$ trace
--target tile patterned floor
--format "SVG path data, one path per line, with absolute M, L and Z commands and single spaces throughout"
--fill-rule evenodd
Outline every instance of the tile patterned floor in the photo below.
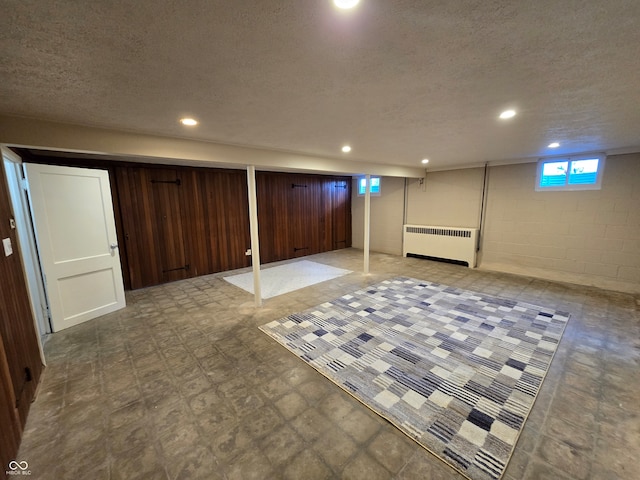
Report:
M 461 479 L 463 478 L 262 333 L 257 326 L 387 278 L 404 275 L 569 311 L 573 315 L 505 475 L 504 479 L 633 479 L 640 469 L 640 305 L 634 296 L 502 274 L 489 273 L 458 266 L 373 253 L 369 277 L 357 273 L 362 267 L 361 252 L 351 249 L 308 257 L 313 260 L 356 272 L 329 282 L 270 299 L 261 309 L 254 308 L 252 296 L 222 280 L 221 273 L 127 293 L 128 308 L 51 336 L 44 348 L 49 363 L 30 413 L 18 459 L 28 461 L 33 479 L 242 479 Z

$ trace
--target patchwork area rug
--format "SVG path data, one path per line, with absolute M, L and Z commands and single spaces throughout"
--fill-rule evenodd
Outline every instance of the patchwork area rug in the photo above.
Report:
M 330 266 L 306 260 L 302 260 L 297 262 L 261 269 L 261 297 L 266 299 L 329 280 L 351 273 L 351 271 Z M 253 273 L 249 272 L 223 278 L 228 282 L 250 293 L 254 294 Z
M 462 474 L 473 480 L 499 479 L 502 475 L 562 336 L 570 314 L 542 307 L 410 278 L 397 278 L 357 291 L 311 309 L 263 325 L 260 329 L 273 338 Z

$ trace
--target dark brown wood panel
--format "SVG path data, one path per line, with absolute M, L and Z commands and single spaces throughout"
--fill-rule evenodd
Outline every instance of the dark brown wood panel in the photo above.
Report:
M 266 263 L 298 257 L 351 246 L 351 227 L 345 223 L 351 219 L 350 194 L 350 177 L 341 177 L 260 172 L 257 178 L 258 215 L 261 251 L 261 262 Z M 336 183 L 342 186 L 338 193 L 334 193 Z M 336 226 L 341 230 L 337 233 L 333 232 Z
M 164 283 L 189 277 L 189 267 L 184 240 L 182 194 L 182 182 L 177 169 L 166 169 L 139 167 L 117 167 L 115 176 L 117 185 L 113 190 L 118 195 L 119 213 L 124 233 L 125 247 L 120 253 L 126 257 L 122 265 L 128 267 L 128 282 L 133 289 Z
M 3 462 L 1 469 L 6 467 L 5 459 L 14 456 L 17 450 L 20 436 L 26 422 L 28 412 L 42 371 L 42 367 L 34 322 L 15 229 L 10 228 L 10 221 L 13 217 L 4 169 L 0 166 L 0 239 L 10 238 L 14 254 L 5 257 L 4 250 L 0 248 L 0 340 L 1 344 L 0 349 L 0 436 L 4 437 L 0 443 L 0 457 Z
M 351 183 L 350 179 L 337 179 L 330 184 L 331 194 L 332 236 L 331 240 L 332 244 L 332 250 L 350 247 L 352 238 L 351 229 Z
M 326 194 L 325 187 L 330 181 L 324 177 L 309 176 L 303 179 L 306 187 L 301 191 L 302 195 L 298 195 L 293 202 L 297 202 L 297 208 L 292 210 L 294 213 L 291 223 L 296 226 L 298 233 L 304 232 L 304 239 L 302 241 L 308 249 L 302 255 L 309 255 L 331 250 L 331 246 L 327 238 L 328 225 L 327 218 L 330 218 L 331 213 L 329 209 L 330 205 L 326 201 Z M 296 243 L 301 243 L 298 239 Z M 293 189 L 294 192 L 299 189 Z
M 133 289 L 181 279 L 249 266 L 251 258 L 244 254 L 250 246 L 246 173 L 238 170 L 219 170 L 184 167 L 168 168 L 121 166 L 116 168 L 117 187 L 115 191 L 119 197 L 120 214 L 126 247 L 124 253 L 129 275 L 129 283 Z
M 0 334 L 0 441 L 0 465 L 5 468 L 10 461 L 15 459 L 20 443 L 22 430 L 18 411 L 15 407 L 16 401 L 12 385 L 8 362 L 4 348 L 4 340 Z M 0 478 L 4 478 L 4 472 L 0 470 L 1 473 Z
M 244 254 L 250 246 L 246 173 L 242 171 L 195 169 L 183 170 L 182 177 L 184 181 L 183 196 L 186 243 L 194 276 L 207 274 L 249 266 L 251 258 Z
M 157 244 L 159 255 L 158 260 L 160 264 L 163 283 L 188 278 L 190 266 L 185 250 L 184 235 L 182 220 L 182 215 L 185 210 L 182 205 L 182 195 L 183 185 L 178 171 L 173 169 L 150 169 L 148 173 L 153 202 L 153 210 L 157 232 L 157 236 L 154 240 Z
M 121 256 L 125 255 L 128 269 L 122 273 L 128 277 L 131 288 L 135 289 L 158 284 L 163 282 L 162 270 L 159 259 L 160 255 L 158 245 L 158 233 L 149 173 L 146 168 L 135 168 L 117 167 L 116 172 L 117 187 L 116 191 L 119 198 L 120 212 L 122 223 L 121 229 L 125 240 L 124 248 L 121 248 Z
M 291 192 L 292 177 L 282 174 L 272 174 L 264 172 L 258 172 L 256 176 L 256 183 L 261 263 L 268 263 L 293 258 L 293 245 L 291 241 L 289 218 L 290 218 L 289 207 L 289 199 Z
M 157 165 L 145 165 L 122 162 L 95 161 L 83 166 L 81 160 L 57 158 L 58 164 L 107 168 L 112 172 L 112 190 L 126 288 L 136 289 L 176 280 L 249 266 L 252 258 L 244 254 L 250 246 L 246 171 Z M 269 263 L 351 246 L 351 218 L 350 201 L 351 179 L 347 177 L 286 173 L 258 172 L 256 177 L 261 263 Z
M 330 178 L 324 177 L 311 176 L 307 182 L 310 186 L 309 211 L 313 216 L 310 220 L 311 230 L 311 249 L 310 253 L 314 254 L 332 250 L 331 239 L 331 235 L 332 223 L 330 187 L 334 180 Z
M 106 170 L 109 172 L 109 177 L 112 195 L 113 206 L 116 228 L 117 241 L 119 246 L 119 252 L 125 290 L 130 290 L 131 288 L 130 278 L 128 274 L 130 269 L 126 252 L 126 242 L 122 225 L 123 225 L 120 203 L 120 194 L 118 190 L 118 185 L 115 168 L 111 167 Z
M 186 249 L 189 253 L 190 267 L 190 273 L 195 276 L 207 274 L 213 270 L 215 261 L 210 246 L 210 239 L 209 224 L 204 220 L 207 216 L 206 192 L 202 184 L 207 182 L 202 175 L 198 175 L 198 170 L 193 169 L 188 171 L 183 171 L 181 177 L 183 184 L 182 192 L 184 209 L 183 214 L 183 224 L 186 229 L 186 233 L 184 237 Z
M 315 253 L 315 240 L 312 233 L 317 225 L 317 216 L 318 212 L 313 209 L 314 185 L 307 177 L 293 177 L 288 195 L 289 207 L 289 216 L 287 219 L 290 237 L 290 244 L 293 248 L 292 257 L 301 257 Z

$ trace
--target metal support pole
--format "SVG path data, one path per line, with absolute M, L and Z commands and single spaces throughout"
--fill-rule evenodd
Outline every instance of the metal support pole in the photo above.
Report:
M 365 175 L 366 183 L 365 197 L 364 216 L 364 273 L 367 274 L 369 273 L 369 260 L 370 238 L 370 216 L 371 184 L 371 178 L 370 174 Z

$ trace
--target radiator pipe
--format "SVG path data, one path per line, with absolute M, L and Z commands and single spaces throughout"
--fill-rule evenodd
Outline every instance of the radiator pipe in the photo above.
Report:
M 404 226 L 407 222 L 407 213 L 408 197 L 408 193 L 407 186 L 408 180 L 405 176 L 404 180 L 403 195 L 403 224 Z
M 484 171 L 482 193 L 481 206 L 479 226 L 479 231 L 476 248 L 476 252 L 480 252 L 480 244 L 483 237 L 483 233 L 484 215 L 485 209 L 486 189 L 488 173 L 488 162 L 485 162 Z

